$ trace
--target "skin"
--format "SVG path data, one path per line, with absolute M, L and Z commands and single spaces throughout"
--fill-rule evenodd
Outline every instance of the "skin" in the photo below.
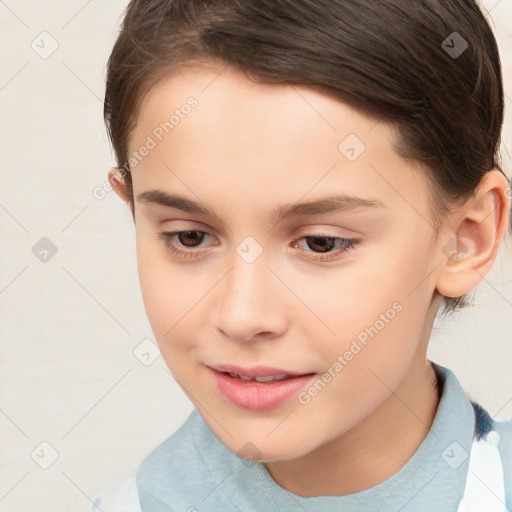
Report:
M 257 448 L 258 457 L 278 484 L 300 496 L 339 495 L 367 489 L 391 477 L 409 460 L 429 432 L 440 400 L 434 371 L 425 353 L 441 295 L 459 296 L 473 289 L 490 269 L 505 230 L 510 204 L 506 179 L 496 171 L 488 172 L 474 198 L 447 218 L 439 231 L 434 230 L 425 178 L 418 163 L 403 160 L 393 149 L 395 135 L 390 127 L 368 118 L 336 99 L 307 87 L 255 83 L 235 70 L 210 67 L 189 68 L 155 85 L 145 98 L 129 142 L 130 153 L 141 147 L 155 128 L 193 95 L 199 103 L 132 171 L 134 195 L 153 189 L 179 194 L 210 207 L 216 215 L 195 214 L 135 200 L 136 247 L 139 277 L 147 315 L 167 366 L 214 433 L 234 454 L 249 442 Z M 218 391 L 205 365 L 234 364 L 246 367 L 262 365 L 322 376 L 365 328 L 371 326 L 397 302 L 402 310 L 306 405 L 293 398 L 272 410 L 254 411 L 233 405 Z M 309 201 L 335 192 L 381 202 L 383 207 L 359 207 L 340 212 L 269 221 L 268 212 L 284 204 Z M 318 260 L 327 255 L 309 237 L 317 235 L 359 239 L 359 243 L 346 252 L 324 262 Z M 159 232 L 196 230 L 205 232 L 204 238 L 173 240 L 178 249 L 197 254 L 190 257 L 174 255 L 158 236 Z M 367 149 L 352 163 L 337 147 L 350 134 L 356 134 Z M 264 251 L 251 265 L 236 253 L 237 246 L 250 235 Z M 464 245 L 465 258 L 450 262 L 443 248 L 455 234 Z M 121 180 L 112 169 L 108 176 L 119 198 L 129 201 Z

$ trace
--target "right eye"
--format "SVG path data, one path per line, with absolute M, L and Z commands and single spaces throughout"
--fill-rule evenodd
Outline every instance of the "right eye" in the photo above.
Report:
M 199 246 L 193 244 L 200 243 L 204 240 L 205 235 L 210 236 L 206 233 L 198 230 L 188 230 L 186 231 L 164 232 L 159 233 L 158 237 L 164 241 L 164 245 L 169 249 L 171 253 L 180 257 L 189 258 L 194 257 L 198 255 L 198 251 L 194 251 L 182 250 L 183 247 L 188 247 L 195 248 Z

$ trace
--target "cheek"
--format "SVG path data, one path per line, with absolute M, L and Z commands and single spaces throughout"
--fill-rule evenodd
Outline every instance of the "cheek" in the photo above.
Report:
M 335 276 L 326 273 L 324 277 L 315 279 L 314 293 L 308 292 L 305 286 L 298 294 L 307 297 L 308 306 L 318 314 L 331 333 L 322 326 L 322 343 L 315 346 L 315 352 L 320 353 L 325 372 L 330 368 L 336 376 L 340 391 L 348 399 L 365 395 L 369 402 L 375 401 L 378 388 L 386 392 L 377 375 L 392 388 L 396 386 L 409 366 L 422 340 L 422 328 L 432 296 L 428 278 L 429 254 L 428 242 L 418 243 L 408 246 L 391 243 L 387 247 L 381 246 L 377 257 L 370 257 L 365 261 L 341 271 Z M 332 366 L 339 362 L 338 356 L 343 357 L 342 369 Z M 362 390 L 361 382 L 366 382 Z
M 164 360 L 170 371 L 178 382 L 186 382 L 190 379 L 198 381 L 197 374 L 200 370 L 197 364 L 197 359 L 205 340 L 211 333 L 211 327 L 203 321 L 207 313 L 208 295 L 219 278 L 216 273 L 206 270 L 199 271 L 197 267 L 173 262 L 158 238 L 153 241 L 148 233 L 141 232 L 136 241 L 137 262 L 140 285 L 147 317 Z
M 157 244 L 161 242 L 149 240 L 149 236 L 142 235 L 137 237 L 137 264 L 141 291 L 147 316 L 161 350 L 169 339 L 182 339 L 177 334 L 187 322 L 187 312 L 198 299 L 194 300 L 194 288 L 191 284 L 190 277 L 177 266 L 170 263 L 165 256 L 165 251 Z
M 195 379 L 193 372 L 197 371 L 193 357 L 195 346 L 195 341 L 205 337 L 198 335 L 198 323 L 194 316 L 193 307 L 199 300 L 198 293 L 194 293 L 190 280 L 181 272 L 177 266 L 171 264 L 161 257 L 156 257 L 145 248 L 141 247 L 137 250 L 139 278 L 146 314 L 163 359 L 174 378 L 179 382 L 187 382 L 191 379 Z M 189 333 L 197 333 L 191 337 Z
M 413 316 L 413 323 L 424 314 L 430 303 L 433 289 L 428 277 L 432 269 L 429 267 L 430 249 L 427 243 L 397 246 L 396 241 L 391 240 L 373 247 L 362 253 L 361 258 L 338 270 L 332 269 L 321 271 L 301 282 L 294 289 L 299 297 L 303 297 L 312 311 L 316 313 L 330 329 L 332 336 L 354 337 L 361 331 L 375 324 L 380 328 L 384 320 L 387 331 L 390 324 L 403 324 L 407 317 Z M 407 310 L 406 314 L 396 315 L 396 308 Z

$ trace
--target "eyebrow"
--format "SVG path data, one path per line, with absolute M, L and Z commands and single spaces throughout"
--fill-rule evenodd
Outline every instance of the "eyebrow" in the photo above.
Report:
M 330 195 L 312 201 L 293 204 L 286 204 L 273 209 L 269 214 L 269 221 L 273 222 L 277 222 L 289 217 L 296 217 L 312 215 L 320 215 L 329 213 L 359 210 L 362 208 L 384 208 L 385 206 L 381 201 L 346 195 Z M 161 190 L 148 190 L 137 195 L 137 201 L 141 202 L 154 204 L 168 208 L 178 209 L 189 213 L 217 217 L 212 208 L 206 205 L 202 205 L 186 197 L 175 194 L 170 194 Z

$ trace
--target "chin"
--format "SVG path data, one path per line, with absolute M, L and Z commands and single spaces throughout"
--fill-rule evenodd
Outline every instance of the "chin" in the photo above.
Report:
M 289 442 L 285 444 L 283 439 L 276 436 L 275 440 L 271 443 L 268 439 L 260 441 L 256 440 L 240 440 L 238 443 L 231 438 L 227 439 L 220 439 L 224 446 L 237 456 L 250 461 L 265 463 L 292 460 L 308 454 L 314 447 L 305 446 L 299 440 L 295 445 Z

